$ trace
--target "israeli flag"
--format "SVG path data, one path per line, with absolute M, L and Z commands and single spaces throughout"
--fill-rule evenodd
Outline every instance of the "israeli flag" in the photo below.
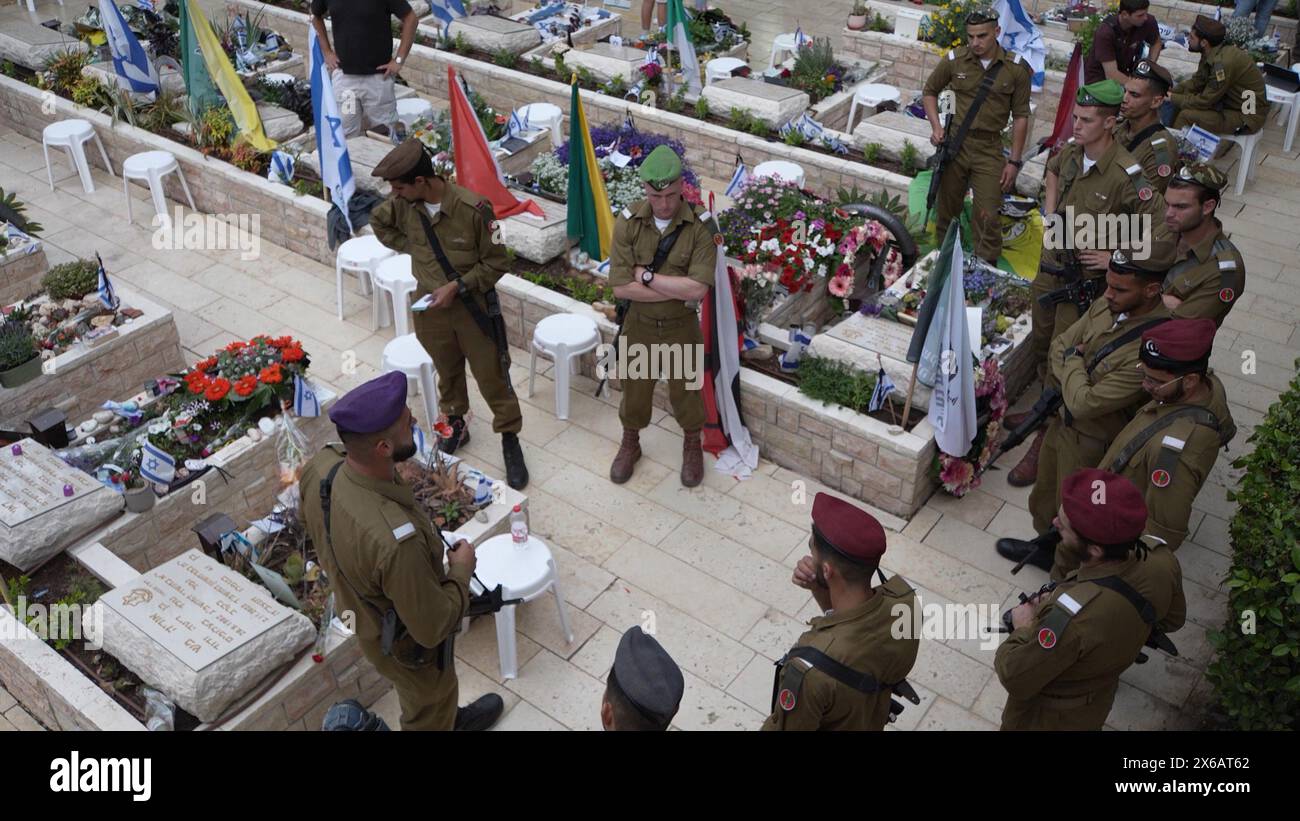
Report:
M 268 175 L 268 180 L 289 185 L 293 178 L 295 169 L 295 162 L 292 155 L 282 150 L 275 150 L 272 154 Z
M 997 10 L 1001 32 L 999 43 L 1004 49 L 1020 56 L 1029 66 L 1032 72 L 1031 87 L 1032 91 L 1041 91 L 1044 83 L 1047 48 L 1041 32 L 1034 24 L 1023 8 L 1020 0 L 996 0 L 994 7 Z
M 116 296 L 99 254 L 95 253 L 98 263 L 98 292 L 100 301 L 107 310 L 114 311 L 119 307 L 119 300 Z
M 467 14 L 461 0 L 430 0 L 431 14 L 437 19 L 443 22 L 443 39 L 449 38 L 449 26 L 455 19 L 466 17 Z
M 340 209 L 350 233 L 354 230 L 350 220 L 349 203 L 356 187 L 346 141 L 341 131 L 341 117 L 329 74 L 325 70 L 322 50 L 314 28 L 309 28 L 309 69 L 315 130 L 322 181 L 329 192 L 331 201 Z
M 529 114 L 526 110 L 522 120 L 519 116 L 518 111 L 513 111 L 507 124 L 507 138 L 514 137 L 521 137 L 523 133 L 529 131 Z
M 750 175 L 743 161 L 737 158 L 736 168 L 728 185 L 724 192 L 727 197 L 735 198 L 740 194 Z
M 146 437 L 142 446 L 140 467 L 141 475 L 149 481 L 154 483 L 168 485 L 173 481 L 175 474 L 175 461 L 173 457 L 152 444 Z
M 309 381 L 300 375 L 295 375 L 294 414 L 300 417 L 320 417 L 321 409 L 318 395 Z
M 883 367 L 878 370 L 876 386 L 869 401 L 869 412 L 873 412 L 878 411 L 884 407 L 891 393 L 895 390 L 895 386 Z
M 417 422 L 413 424 L 413 438 L 417 454 L 424 454 L 426 439 L 421 427 Z
M 1217 21 L 1221 21 L 1222 15 L 1222 7 L 1216 6 L 1214 18 Z
M 805 45 L 811 42 L 811 38 L 804 34 L 801 27 L 797 27 L 795 34 L 795 43 L 796 49 L 801 48 Z
M 115 74 L 124 81 L 130 91 L 137 93 L 156 93 L 161 89 L 157 72 L 134 33 L 130 29 L 121 11 L 114 0 L 103 0 L 101 7 L 101 20 L 112 56 Z

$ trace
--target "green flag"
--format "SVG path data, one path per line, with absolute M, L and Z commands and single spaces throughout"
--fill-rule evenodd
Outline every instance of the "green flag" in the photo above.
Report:
M 188 3 L 181 1 L 180 6 L 180 32 L 179 36 L 183 78 L 185 83 L 191 114 L 200 115 L 210 107 L 221 105 L 221 98 L 215 87 L 206 67 L 198 42 L 193 25 L 189 17 Z
M 578 240 L 578 246 L 593 260 L 599 262 L 607 258 L 611 242 L 614 220 L 590 135 L 575 75 L 571 84 L 571 100 L 567 206 L 567 236 Z

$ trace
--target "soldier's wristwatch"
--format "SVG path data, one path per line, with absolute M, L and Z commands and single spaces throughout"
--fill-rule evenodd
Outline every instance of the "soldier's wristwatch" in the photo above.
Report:
M 654 271 L 648 269 L 643 271 L 641 278 L 641 283 L 648 287 L 651 283 L 655 275 Z

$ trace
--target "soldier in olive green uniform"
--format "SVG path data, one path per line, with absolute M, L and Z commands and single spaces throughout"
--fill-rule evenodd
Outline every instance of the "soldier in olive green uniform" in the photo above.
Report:
M 1177 236 L 1178 246 L 1177 256 L 1164 284 L 1164 301 L 1176 318 L 1211 318 L 1220 326 L 1245 289 L 1245 264 L 1242 254 L 1228 238 L 1215 215 L 1227 177 L 1211 165 L 1195 164 L 1180 170 L 1169 186 L 1165 218 L 1167 227 Z
M 416 297 L 431 294 L 434 302 L 414 317 L 416 338 L 432 358 L 438 381 L 440 410 L 448 415 L 454 434 L 440 445 L 449 454 L 470 440 L 464 416 L 470 408 L 464 367 L 467 361 L 482 394 L 493 412 L 493 430 L 501 435 L 508 485 L 521 490 L 529 480 L 518 438 L 523 416 L 509 378 L 505 340 L 494 338 L 495 284 L 509 269 L 509 259 L 504 245 L 494 239 L 496 224 L 490 203 L 472 192 L 446 181 L 434 168 L 430 157 L 419 140 L 411 138 L 393 150 L 372 172 L 391 183 L 394 195 L 371 211 L 370 223 L 377 238 L 387 247 L 411 256 L 411 271 L 418 283 Z M 436 238 L 436 248 L 426 230 Z
M 1181 164 L 1178 151 L 1178 138 L 1159 121 L 1159 110 L 1173 84 L 1172 77 L 1165 68 L 1149 60 L 1138 61 L 1133 76 L 1124 83 L 1124 97 L 1121 107 L 1121 120 L 1116 126 L 1113 134 L 1116 141 L 1141 164 L 1144 178 L 1162 195 Z
M 1161 545 L 1151 548 L 1139 541 L 1148 515 L 1141 493 L 1125 478 L 1090 467 L 1073 474 L 1065 481 L 1057 520 L 1064 544 L 1077 549 L 1084 558 L 1080 568 L 1062 581 L 1009 612 L 1013 631 L 995 654 L 995 671 L 1008 696 L 1001 723 L 1002 730 L 1101 730 L 1113 704 L 1120 676 L 1137 658 L 1154 629 L 1166 634 L 1182 627 L 1186 609 L 1180 565 L 1171 551 Z
M 1223 384 L 1207 367 L 1216 328 L 1210 319 L 1175 319 L 1145 332 L 1140 355 L 1145 375 L 1143 387 L 1152 398 L 1114 439 L 1098 466 L 1128 478 L 1143 491 L 1149 514 L 1145 532 L 1162 540 L 1173 551 L 1186 539 L 1192 504 L 1215 463 L 1219 451 L 1236 435 Z M 1062 564 L 1062 550 L 1057 551 L 1058 564 Z
M 299 484 L 303 520 L 335 595 L 338 612 L 352 612 L 363 655 L 397 689 L 403 730 L 485 729 L 499 718 L 504 702 L 493 693 L 458 711 L 458 688 L 453 656 L 453 640 L 470 603 L 468 585 L 476 563 L 473 546 L 461 540 L 448 555 L 449 569 L 444 570 L 443 541 L 396 471 L 396 464 L 416 454 L 413 434 L 414 418 L 406 406 L 407 380 L 401 372 L 391 372 L 359 386 L 337 401 L 329 413 L 344 443 L 327 447 L 308 462 Z M 395 625 L 386 635 L 386 619 Z
M 683 486 L 694 487 L 704 479 L 701 431 L 706 419 L 701 391 L 703 375 L 684 372 L 702 361 L 703 339 L 695 303 L 704 298 L 715 281 L 717 229 L 709 211 L 698 211 L 682 198 L 682 161 L 670 147 L 659 145 L 647 157 L 639 169 L 647 197 L 622 212 L 613 229 L 609 280 L 617 299 L 631 301 L 622 328 L 617 372 L 622 388 L 620 419 L 624 428 L 622 442 L 611 468 L 610 479 L 616 483 L 627 482 L 640 455 L 639 432 L 650 424 L 654 389 L 660 378 L 667 380 L 673 416 L 684 432 L 683 459 L 680 478 Z M 672 350 L 672 362 L 681 363 L 682 373 L 652 373 L 649 378 L 629 378 L 636 356 L 646 356 Z M 664 254 L 658 251 L 662 244 L 671 246 Z M 665 256 L 656 267 L 656 256 Z
M 1004 51 L 998 43 L 997 15 L 985 9 L 971 12 L 965 20 L 968 44 L 948 52 L 930 75 L 923 90 L 923 103 L 933 131 L 931 142 L 937 146 L 946 139 L 955 141 L 968 112 L 974 112 L 954 160 L 944 167 L 937 199 L 936 228 L 939 239 L 945 235 L 949 222 L 961 213 L 967 189 L 973 190 L 973 251 L 995 266 L 1001 251 L 1001 225 L 999 213 L 1004 192 L 1012 191 L 1017 174 L 1023 166 L 1023 149 L 1028 134 L 1031 71 L 1018 55 Z M 945 131 L 938 114 L 938 94 L 951 87 L 956 95 L 955 112 Z M 1009 116 L 1014 118 L 1010 158 L 1004 155 L 1001 135 Z M 991 86 L 983 102 L 973 110 L 972 105 L 980 87 L 992 75 Z
M 1192 77 L 1178 84 L 1173 90 L 1171 100 L 1177 111 L 1173 124 L 1176 130 L 1195 124 L 1215 134 L 1254 134 L 1262 128 L 1267 118 L 1269 107 L 1263 75 L 1251 55 L 1236 46 L 1225 42 L 1226 28 L 1223 23 L 1198 14 L 1189 36 L 1189 50 L 1200 53 L 1199 67 Z
M 1060 500 L 1061 481 L 1078 469 L 1097 465 L 1116 434 L 1125 426 L 1144 398 L 1138 366 L 1142 330 L 1169 317 L 1160 297 L 1160 285 L 1172 258 L 1172 244 L 1157 243 L 1149 260 L 1135 261 L 1119 250 L 1113 253 L 1104 297 L 1094 302 L 1088 313 L 1053 342 L 1050 357 L 1053 371 L 1047 386 L 1061 390 L 1061 407 L 1049 423 L 1029 504 L 1035 529 L 1040 535 L 1049 531 Z M 997 544 L 998 553 L 1017 562 L 1038 545 L 1034 542 L 1002 538 Z M 1041 550 L 1034 553 L 1033 563 L 1048 570 L 1051 556 Z
M 1032 332 L 1030 357 L 1036 361 L 1045 383 L 1049 373 L 1047 354 L 1051 342 L 1079 319 L 1079 309 L 1071 299 L 1047 308 L 1038 300 L 1073 283 L 1069 278 L 1049 272 L 1046 267 L 1062 268 L 1067 258 L 1063 246 L 1074 248 L 1085 280 L 1100 280 L 1105 274 L 1110 252 L 1124 245 L 1130 249 L 1150 245 L 1167 234 L 1162 218 L 1164 200 L 1144 176 L 1140 164 L 1114 139 L 1113 132 L 1124 88 L 1110 79 L 1085 86 L 1078 92 L 1074 114 L 1074 138 L 1047 165 L 1044 211 L 1053 224 L 1045 226 L 1043 260 L 1044 266 L 1031 285 Z M 1010 471 L 1008 482 L 1017 487 L 1034 483 L 1045 432 L 1040 430 L 1022 460 Z M 1134 226 L 1132 219 L 1124 219 L 1126 235 L 1093 236 L 1088 243 L 1089 225 L 1099 234 L 1106 222 L 1095 218 L 1104 215 L 1139 215 L 1150 218 Z M 1023 420 L 1023 415 L 1010 414 L 1004 422 L 1010 429 Z M 1099 294 L 1104 283 L 1097 282 L 1094 287 Z
M 891 695 L 895 693 L 920 703 L 906 679 L 914 664 L 919 650 L 919 637 L 910 633 L 920 621 L 915 591 L 898 575 L 872 589 L 872 576 L 879 573 L 879 562 L 886 549 L 886 536 L 879 522 L 855 505 L 821 492 L 815 496 L 812 514 L 811 555 L 800 560 L 792 576 L 795 584 L 810 591 L 826 615 L 810 620 L 811 627 L 778 664 L 771 711 L 762 730 L 881 730 L 891 718 Z M 894 625 L 905 625 L 903 636 L 896 636 Z

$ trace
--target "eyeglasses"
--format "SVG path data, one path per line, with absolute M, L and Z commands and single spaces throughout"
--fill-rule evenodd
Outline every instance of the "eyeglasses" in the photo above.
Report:
M 1148 388 L 1149 392 L 1154 393 L 1160 391 L 1169 386 L 1183 379 L 1186 375 L 1180 376 L 1161 384 L 1156 385 L 1152 379 L 1145 374 L 1141 384 L 1145 390 L 1149 384 L 1155 387 Z M 1140 362 L 1138 368 L 1142 367 Z

